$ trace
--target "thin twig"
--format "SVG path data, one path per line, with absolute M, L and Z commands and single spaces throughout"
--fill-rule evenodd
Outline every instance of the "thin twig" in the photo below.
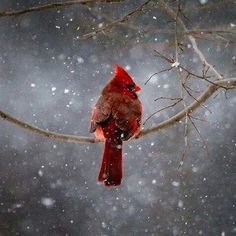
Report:
M 154 56 L 156 56 L 166 61 L 171 64 L 173 64 L 175 62 L 174 58 L 173 58 L 166 56 L 158 51 L 156 50 L 153 51 L 157 54 Z M 208 76 L 198 75 L 192 72 L 188 69 L 187 69 L 183 66 L 180 64 L 177 66 L 183 70 L 188 73 L 188 74 L 201 79 L 208 78 L 210 78 L 210 76 Z M 167 69 L 159 72 L 158 73 L 164 72 L 169 70 Z M 172 66 L 171 69 L 175 68 L 177 67 Z
M 11 11 L 6 11 L 0 12 L 0 17 L 17 16 L 32 12 L 36 12 L 46 10 L 62 7 L 65 7 L 78 4 L 84 4 L 100 2 L 106 3 L 117 2 L 122 2 L 125 0 L 70 0 L 72 1 L 67 1 L 51 3 L 43 5 L 36 6 L 21 10 Z
M 183 119 L 185 117 L 186 113 L 189 114 L 193 113 L 196 109 L 200 107 L 200 103 L 202 104 L 216 92 L 220 87 L 216 85 L 218 85 L 221 85 L 227 87 L 227 89 L 232 89 L 236 88 L 236 78 L 231 78 L 233 79 L 228 79 L 220 80 L 215 82 L 216 86 L 212 84 L 209 84 L 206 90 L 197 98 L 198 102 L 196 100 L 187 107 L 179 112 L 175 115 L 168 119 L 160 123 L 154 127 L 152 128 L 141 131 L 140 135 L 138 136 L 140 137 L 156 133 L 164 130 L 172 126 L 176 123 Z
M 184 83 L 182 83 L 182 85 L 184 89 L 191 98 L 192 98 L 197 102 L 199 102 L 200 106 L 204 108 L 211 113 L 212 113 L 206 106 L 198 101 L 198 99 L 197 99 L 189 92 Z
M 168 62 L 169 63 L 174 63 L 175 62 L 174 58 L 173 58 L 166 56 L 163 54 L 156 50 L 153 51 L 156 52 L 156 55 L 154 55 Z
M 184 159 L 185 158 L 188 147 L 188 113 L 186 113 L 185 117 L 184 134 L 184 150 L 181 156 L 180 161 L 178 168 L 178 169 L 183 165 Z M 184 100 L 185 95 L 184 97 L 185 93 L 184 95 L 185 90 L 184 89 L 183 84 L 187 83 L 187 81 L 189 78 L 190 77 L 189 74 L 187 76 L 183 77 L 182 74 L 184 73 L 180 72 L 179 71 L 181 83 L 181 97 L 183 98 L 183 102 L 184 108 L 185 110 L 187 106 L 185 99 Z
M 173 67 L 169 67 L 171 68 L 164 69 L 151 75 L 148 79 L 144 84 L 145 85 L 156 75 L 164 72 L 169 71 L 173 69 Z
M 228 39 L 224 38 L 224 41 L 222 36 L 221 38 L 217 37 L 218 36 L 216 33 L 216 37 L 212 38 L 205 37 L 202 33 L 202 35 L 198 34 L 200 35 L 195 35 L 194 34 L 195 38 L 202 40 L 208 41 L 212 43 L 217 43 L 217 44 L 219 43 L 224 44 L 225 48 L 226 47 L 230 44 L 236 44 L 236 40 Z
M 187 77 L 190 76 L 204 80 L 209 83 L 212 84 L 216 85 L 212 80 L 207 79 L 213 76 L 207 76 L 207 73 L 210 67 L 207 66 L 207 70 L 205 71 L 206 66 L 204 63 L 203 68 L 203 74 L 201 75 L 196 74 L 183 66 L 182 65 L 178 63 L 177 65 L 178 65 L 177 67 L 173 66 L 173 63 L 176 63 L 177 61 L 175 62 L 174 58 L 169 57 L 162 54 L 156 50 L 153 50 L 156 52 L 156 56 L 166 61 L 171 64 L 172 64 L 170 68 L 164 69 L 151 75 L 145 83 L 145 85 L 156 75 L 160 73 L 167 72 L 165 71 L 170 71 L 175 68 L 179 68 L 186 72 L 187 73 Z M 223 87 L 221 88 L 228 89 L 223 86 L 221 86 L 217 84 L 217 87 L 218 86 Z M 188 88 L 190 87 L 185 86 Z M 191 88 L 190 90 L 192 90 Z
M 185 119 L 184 134 L 184 150 L 181 156 L 180 161 L 178 168 L 178 169 L 183 165 L 184 159 L 185 158 L 188 147 L 188 114 L 186 113 Z
M 134 9 L 127 14 L 125 15 L 121 18 L 106 24 L 104 26 L 100 27 L 99 27 L 93 31 L 85 34 L 80 38 L 83 39 L 87 39 L 91 38 L 95 35 L 101 32 L 106 32 L 104 31 L 109 30 L 113 27 L 119 24 L 120 23 L 127 21 L 130 17 L 134 15 L 138 12 L 141 12 L 143 9 L 151 0 L 147 0 L 139 6 Z
M 179 63 L 177 62 L 179 62 L 178 55 L 178 20 L 177 20 L 181 9 L 180 8 L 180 0 L 178 0 L 178 7 L 175 20 L 175 62 Z
M 14 11 L 6 11 L 0 12 L 0 17 L 15 16 L 23 15 L 31 12 L 35 12 L 40 11 L 52 9 L 54 8 L 65 7 L 72 5 L 81 4 L 85 4 L 97 2 L 112 3 L 117 3 L 125 1 L 126 0 L 73 0 L 64 2 L 51 3 L 34 7 L 31 7 L 26 9 Z M 223 5 L 228 4 L 234 2 L 234 0 L 225 0 L 219 3 L 211 3 L 204 6 L 202 6 L 196 9 L 197 8 L 186 8 L 182 10 L 184 13 L 187 12 L 197 11 L 196 12 L 203 10 L 207 10 L 217 8 Z M 163 7 L 159 7 L 160 9 L 161 11 Z
M 154 127 L 149 129 L 142 130 L 139 135 L 138 138 L 142 137 L 162 131 L 172 126 L 178 122 L 185 117 L 186 113 L 189 114 L 193 112 L 200 107 L 199 103 L 203 103 L 209 98 L 220 88 L 218 85 L 222 85 L 230 89 L 236 89 L 236 78 L 230 78 L 228 79 L 220 80 L 215 82 L 216 85 L 210 84 L 207 88 L 202 94 L 202 95 L 197 98 L 198 102 L 195 101 L 187 107 L 170 118 L 158 124 Z M 0 117 L 5 120 L 24 130 L 29 131 L 47 138 L 60 141 L 78 143 L 98 143 L 99 140 L 89 137 L 69 135 L 61 134 L 44 130 L 33 126 L 17 119 L 4 112 L 0 111 Z
M 159 97 L 157 98 L 153 101 L 164 100 L 179 100 L 183 98 L 177 97 L 179 98 L 175 98 L 163 97 Z
M 191 75 L 191 76 L 207 81 L 208 83 L 216 85 L 212 80 L 207 79 L 213 76 L 207 76 L 207 74 L 210 68 L 208 65 L 204 64 L 203 65 L 203 70 L 202 75 L 198 75 L 192 72 L 188 69 L 184 67 L 180 64 L 178 63 L 177 69 L 178 67 L 187 73 L 187 77 L 186 78 Z M 177 61 L 175 62 L 174 58 L 169 57 L 162 54 L 156 50 L 153 51 L 155 51 L 157 55 L 156 56 L 166 61 L 171 64 L 174 63 L 178 62 Z M 151 76 L 149 78 L 145 83 L 145 85 L 149 82 L 154 75 L 164 72 L 169 71 L 177 67 L 173 66 L 171 66 L 171 67 L 160 71 L 155 73 Z M 222 87 L 224 89 L 228 89 L 223 86 L 217 85 L 218 86 Z M 206 67 L 206 71 L 205 69 Z
M 183 100 L 182 98 L 179 98 L 177 101 L 172 104 L 158 110 L 153 113 L 144 121 L 143 125 L 145 125 L 149 119 L 158 113 L 162 111 L 175 106 Z
M 185 88 L 186 88 L 190 91 L 196 93 L 201 93 L 205 90 L 201 89 L 203 90 L 198 90 L 194 89 L 189 86 L 185 84 Z
M 202 62 L 204 64 L 210 68 L 212 72 L 216 75 L 217 79 L 223 79 L 223 76 L 216 70 L 214 66 L 209 63 L 202 52 L 198 47 L 196 40 L 191 34 L 188 34 L 187 36 L 192 45 L 193 49 L 198 56 Z M 168 7 L 168 6 L 164 0 L 161 0 L 158 2 L 162 3 L 162 4 L 165 8 L 166 13 L 170 15 L 174 20 L 175 18 L 175 12 L 172 8 Z M 183 21 L 180 16 L 176 19 L 178 21 L 186 33 L 187 31 L 188 33 L 188 29 Z
M 227 4 L 233 3 L 236 0 L 224 0 L 221 2 L 215 2 L 209 3 L 198 8 L 187 8 L 183 10 L 184 13 L 188 12 L 192 12 L 207 11 L 212 9 L 219 8 Z
M 199 13 L 199 11 L 207 11 L 213 9 L 218 8 L 222 9 L 222 5 L 223 6 L 227 4 L 234 3 L 235 0 L 224 0 L 220 2 L 215 2 L 209 3 L 205 5 L 202 5 L 198 7 L 192 7 L 181 9 L 181 13 L 183 14 L 195 12 L 193 13 Z M 158 2 L 156 7 L 154 8 L 157 8 L 162 11 L 164 11 L 166 10 L 164 6 L 158 4 L 159 2 L 160 1 L 156 1 Z M 174 11 L 178 10 L 177 9 L 177 7 L 169 7 Z M 167 0 L 166 2 L 168 2 Z
M 205 146 L 206 148 L 207 155 L 209 158 L 209 154 L 207 142 L 205 141 L 197 127 L 192 119 L 190 115 L 188 115 L 188 117 L 193 126 L 198 134 L 202 142 Z
M 178 29 L 178 33 L 185 34 L 183 35 L 194 34 L 194 36 L 196 36 L 198 35 L 202 37 L 207 34 L 208 35 L 226 34 L 230 34 L 235 35 L 236 33 L 236 31 L 235 30 L 227 29 L 215 28 L 217 29 L 212 28 L 208 29 L 200 28 L 195 28 L 193 29 L 188 29 L 187 31 L 181 30 L 183 29 Z M 142 31 L 143 34 L 175 34 L 175 30 L 173 29 L 164 29 L 150 28 Z M 124 22 L 122 23 L 118 23 L 131 29 L 139 31 L 143 29 L 146 26 L 142 25 L 132 25 Z
M 96 143 L 100 141 L 98 140 L 93 138 L 81 136 L 68 135 L 56 133 L 56 132 L 47 131 L 33 126 L 17 119 L 4 112 L 0 111 L 0 117 L 5 120 L 25 130 L 41 135 L 47 138 L 54 139 L 60 141 L 78 143 Z
M 203 122 L 207 122 L 207 120 L 197 117 L 194 116 L 190 114 L 188 114 L 188 116 L 195 120 Z

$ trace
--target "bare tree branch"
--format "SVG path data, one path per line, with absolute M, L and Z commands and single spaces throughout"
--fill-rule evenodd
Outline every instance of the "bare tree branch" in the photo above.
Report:
M 54 8 L 65 7 L 78 4 L 84 4 L 100 2 L 110 3 L 113 2 L 122 2 L 125 0 L 70 0 L 72 1 L 68 1 L 64 2 L 65 1 L 53 3 L 31 7 L 26 9 L 14 11 L 6 11 L 0 12 L 0 17 L 15 16 L 19 16 L 27 13 L 40 11 L 52 9 Z
M 235 0 L 224 0 L 220 2 L 214 2 L 199 6 L 200 7 L 188 7 L 181 9 L 181 12 L 185 14 L 187 13 L 191 13 L 195 12 L 198 13 L 200 11 L 206 11 L 211 10 L 213 9 L 222 7 L 228 4 L 234 3 Z M 165 12 L 165 7 L 164 7 L 160 5 L 159 5 L 155 8 L 161 9 L 159 10 L 164 10 Z M 170 8 L 174 11 L 176 11 L 178 7 L 172 7 Z
M 216 81 L 215 84 L 210 84 L 207 88 L 202 94 L 202 95 L 197 98 L 197 101 L 195 101 L 187 107 L 175 115 L 168 119 L 158 124 L 154 127 L 150 129 L 143 130 L 137 138 L 156 133 L 168 128 L 172 126 L 188 115 L 195 111 L 203 103 L 214 94 L 214 92 L 223 86 L 228 89 L 232 89 L 236 88 L 236 78 L 227 79 Z M 53 140 L 76 143 L 98 143 L 99 140 L 90 137 L 80 136 L 61 134 L 54 132 L 47 131 L 33 126 L 17 119 L 4 112 L 0 111 L 0 117 L 5 120 L 13 124 L 22 129 L 41 135 L 46 138 L 49 138 Z
M 191 123 L 198 134 L 200 138 L 206 149 L 207 156 L 209 157 L 209 153 L 208 146 L 206 140 L 204 140 L 204 139 L 196 125 L 194 121 L 192 120 L 194 119 L 189 113 L 188 117 Z
M 188 139 L 189 128 L 188 125 L 188 116 L 187 112 L 185 117 L 184 132 L 184 149 L 180 159 L 180 163 L 179 164 L 178 169 L 183 165 L 184 161 L 188 148 L 189 145 L 187 144 L 189 144 Z
M 162 96 L 157 98 L 153 101 L 164 100 L 169 100 L 173 101 L 183 99 L 180 97 L 174 98 L 168 97 L 164 97 Z
M 52 132 L 38 128 L 19 120 L 13 117 L 8 114 L 1 111 L 0 112 L 0 117 L 5 120 L 21 128 L 34 133 L 44 136 L 44 137 L 53 139 L 66 142 L 81 143 L 95 143 L 100 141 L 90 137 L 78 136 L 61 134 L 53 132 Z
M 155 57 L 156 56 L 166 61 L 171 64 L 171 67 L 166 69 L 164 69 L 151 75 L 145 83 L 145 85 L 156 75 L 167 71 L 171 71 L 173 69 L 178 68 L 187 73 L 186 79 L 187 77 L 188 79 L 190 75 L 191 77 L 199 79 L 204 80 L 209 83 L 213 84 L 215 83 L 207 78 L 209 78 L 212 76 L 208 76 L 207 73 L 209 71 L 210 67 L 206 67 L 205 63 L 204 65 L 203 63 L 203 71 L 202 75 L 198 75 L 192 72 L 188 69 L 182 66 L 179 62 L 174 60 L 174 58 L 166 56 L 163 54 L 162 54 L 156 50 L 154 50 L 156 53 Z M 186 91 L 186 92 L 190 93 L 186 90 L 186 88 L 192 91 L 193 91 L 192 89 L 185 84 L 182 84 L 182 85 Z M 222 87 L 224 89 L 228 89 L 223 86 L 217 85 L 218 86 Z M 178 66 L 173 66 L 175 64 Z M 188 95 L 192 96 L 191 94 Z M 195 90 L 194 92 L 196 92 Z
M 187 36 L 192 45 L 193 48 L 195 52 L 198 56 L 204 65 L 208 66 L 213 73 L 214 71 L 214 73 L 218 79 L 223 79 L 223 77 L 214 67 L 214 66 L 209 63 L 202 52 L 198 47 L 196 40 L 191 34 L 188 34 Z M 161 0 L 160 1 L 165 8 L 166 13 L 169 15 L 181 25 L 185 32 L 188 32 L 188 29 L 183 21 L 180 16 L 177 18 L 176 19 L 176 15 L 175 11 L 166 4 L 165 1 Z
M 0 12 L 0 17 L 17 16 L 25 14 L 32 12 L 47 10 L 55 8 L 71 6 L 70 5 L 82 4 L 86 4 L 90 3 L 99 2 L 111 3 L 122 2 L 126 0 L 70 0 L 72 1 L 60 2 L 52 3 L 29 8 L 21 10 L 14 11 L 4 11 Z M 225 0 L 219 3 L 210 3 L 204 6 L 197 8 L 198 11 L 205 10 L 213 9 L 234 2 L 234 0 Z M 185 14 L 185 12 L 189 12 L 196 11 L 196 9 L 194 8 L 186 8 L 182 10 Z M 175 10 L 174 7 L 173 10 Z
M 93 31 L 83 35 L 82 38 L 83 39 L 87 39 L 91 38 L 95 35 L 101 32 L 106 32 L 104 31 L 108 30 L 117 25 L 120 23 L 127 21 L 129 18 L 138 12 L 142 11 L 142 9 L 152 0 L 147 0 L 139 6 L 132 10 L 132 11 L 125 15 L 121 18 L 116 20 L 109 23 L 107 23 L 103 26 L 102 27 L 98 27 L 97 29 Z
M 182 98 L 178 98 L 180 99 L 175 99 L 177 100 L 173 103 L 165 107 L 158 110 L 153 113 L 147 118 L 146 119 L 143 124 L 144 126 L 146 124 L 148 120 L 158 113 L 169 108 L 174 107 L 184 99 Z
M 220 87 L 221 86 L 227 87 L 227 89 L 231 89 L 236 88 L 236 78 L 231 78 L 233 79 L 227 79 L 216 81 L 215 84 L 209 84 L 207 88 L 197 99 L 197 101 L 195 101 L 183 110 L 178 113 L 165 121 L 164 121 L 160 123 L 156 126 L 150 129 L 143 130 L 139 136 L 141 137 L 144 136 L 158 132 L 168 128 L 172 126 L 176 123 L 178 122 L 186 116 L 186 113 L 190 114 L 200 107 L 200 104 L 202 104 L 209 98 L 213 95 L 215 91 L 217 91 Z
M 178 33 L 184 34 L 185 35 L 192 34 L 202 36 L 205 34 L 213 35 L 218 34 L 229 34 L 236 35 L 236 31 L 231 29 L 215 28 L 211 28 L 207 29 L 203 28 L 196 28 L 192 29 L 188 29 L 187 31 L 181 30 L 183 29 L 178 29 Z M 153 28 L 149 28 L 142 31 L 142 32 L 146 34 L 175 34 L 175 29 L 163 29 Z M 135 30 L 142 30 L 144 27 L 144 25 L 134 25 L 123 22 L 118 24 L 126 26 L 129 28 Z
M 211 43 L 235 44 L 236 42 L 235 38 L 236 32 L 235 30 L 228 29 L 214 28 L 205 29 L 203 28 L 195 28 L 193 29 L 188 29 L 187 33 L 183 29 L 178 29 L 178 34 L 182 34 L 180 35 L 186 36 L 189 34 L 194 35 L 195 38 L 202 40 L 207 40 L 213 42 Z M 175 34 L 175 29 L 164 29 L 148 27 L 142 24 L 132 24 L 128 22 L 122 22 L 117 25 L 122 26 L 138 32 L 140 34 L 146 35 L 147 34 L 151 35 L 162 34 Z M 137 36 L 136 34 L 131 37 L 129 37 L 129 41 L 130 41 L 134 40 Z M 232 38 L 226 38 L 230 36 L 232 36 Z M 169 43 L 171 44 L 171 40 Z
M 189 12 L 193 12 L 197 10 L 200 11 L 207 11 L 212 9 L 221 7 L 227 4 L 234 3 L 234 0 L 224 0 L 220 2 L 215 2 L 209 3 L 200 7 L 196 9 L 197 8 L 187 8 L 183 9 L 184 14 L 185 13 Z
M 182 86 L 183 88 L 192 99 L 193 97 L 193 101 L 194 100 L 197 102 L 199 102 L 198 99 L 197 99 L 189 92 L 184 83 L 182 83 Z M 201 107 L 205 109 L 211 113 L 212 113 L 206 106 L 201 103 L 199 103 Z

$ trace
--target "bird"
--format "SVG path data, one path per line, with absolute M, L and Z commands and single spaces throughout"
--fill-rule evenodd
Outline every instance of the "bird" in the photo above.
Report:
M 142 104 L 136 93 L 142 89 L 136 84 L 128 73 L 119 65 L 114 65 L 114 76 L 106 85 L 103 89 L 99 98 L 92 111 L 90 130 L 91 133 L 95 132 L 96 138 L 105 142 L 103 157 L 97 181 L 102 183 L 106 186 L 120 186 L 122 179 L 122 147 L 123 141 L 126 141 L 133 137 L 137 137 L 139 135 L 143 110 Z

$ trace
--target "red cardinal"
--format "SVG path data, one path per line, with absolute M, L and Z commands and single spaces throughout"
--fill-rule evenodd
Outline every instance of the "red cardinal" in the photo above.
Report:
M 103 182 L 107 186 L 116 186 L 121 184 L 122 174 L 122 142 L 127 140 L 139 134 L 142 112 L 142 105 L 136 94 L 137 91 L 141 90 L 139 86 L 137 86 L 127 72 L 122 68 L 117 65 L 114 65 L 115 73 L 113 78 L 105 87 L 102 91 L 102 93 L 93 110 L 91 121 L 91 125 L 90 132 L 95 132 L 96 137 L 99 139 L 105 140 L 105 147 L 100 172 L 98 178 L 98 182 Z

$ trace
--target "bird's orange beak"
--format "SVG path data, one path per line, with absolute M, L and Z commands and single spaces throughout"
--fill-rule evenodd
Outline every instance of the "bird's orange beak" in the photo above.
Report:
M 141 88 L 137 85 L 135 85 L 135 87 L 133 89 L 134 92 L 137 92 L 141 90 Z

